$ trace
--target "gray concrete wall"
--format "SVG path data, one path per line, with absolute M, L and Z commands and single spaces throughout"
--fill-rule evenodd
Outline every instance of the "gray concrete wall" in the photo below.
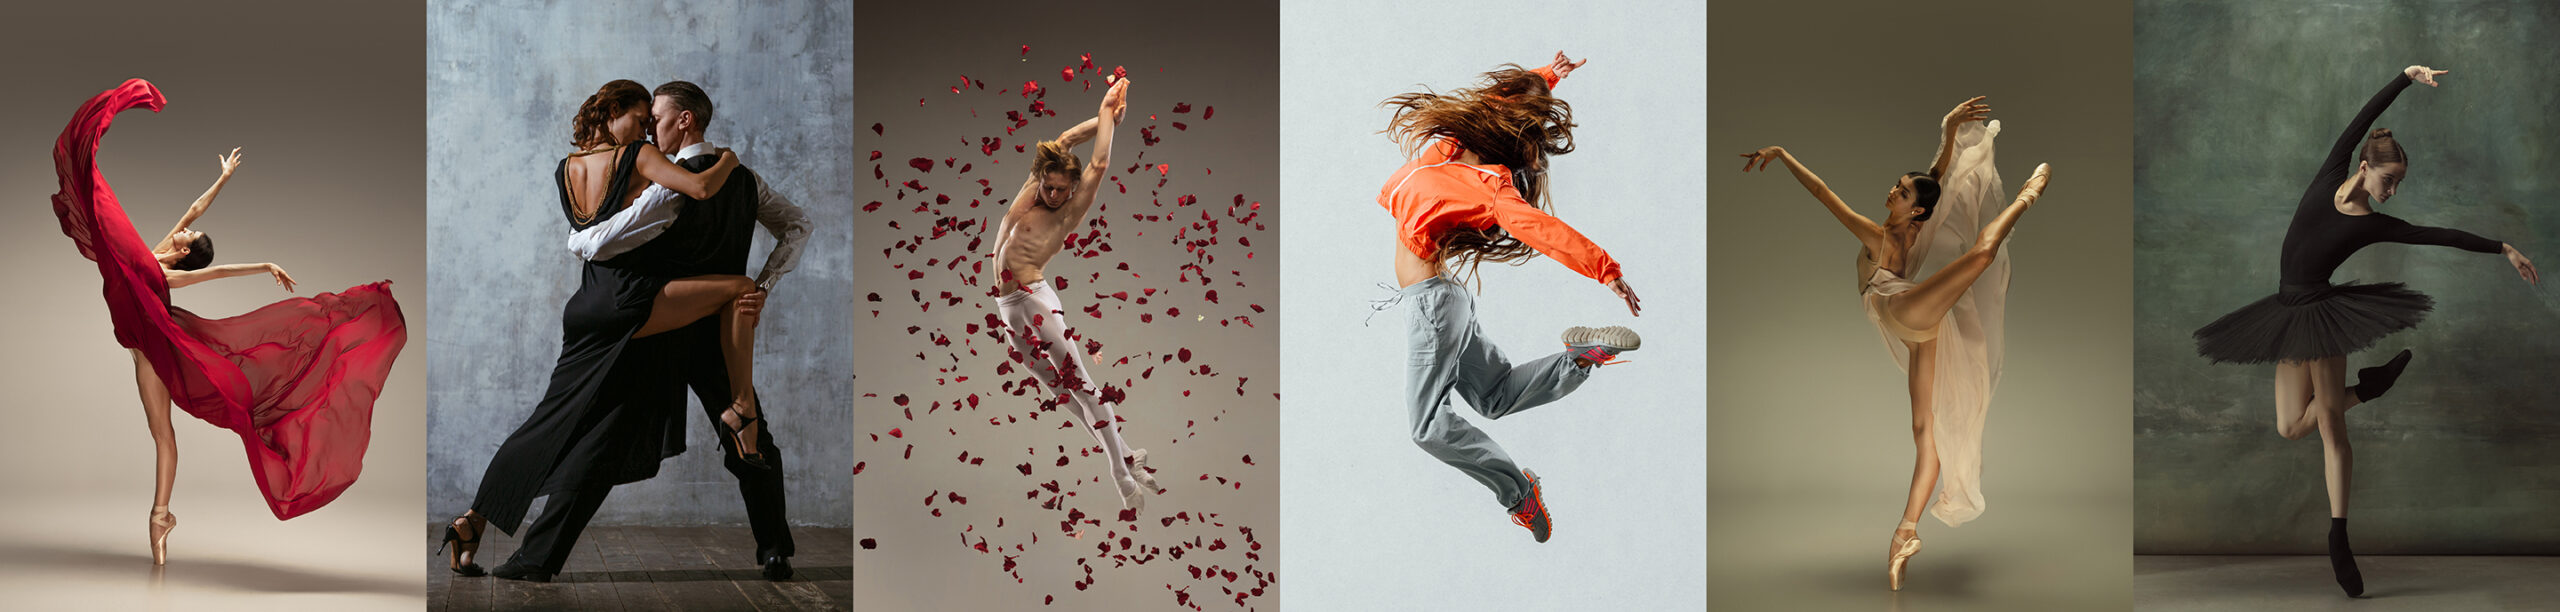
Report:
M 791 463 L 790 513 L 796 524 L 850 525 L 850 294 L 851 134 L 851 19 L 849 2 L 635 4 L 609 11 L 596 4 L 510 0 L 493 2 L 431 2 L 428 9 L 428 296 L 418 316 L 439 332 L 424 342 L 430 384 L 426 516 L 440 521 L 467 506 L 492 451 L 532 411 L 559 351 L 559 308 L 575 289 L 577 262 L 561 245 L 569 229 L 559 213 L 550 172 L 569 151 L 569 117 L 596 86 L 624 77 L 650 86 L 682 78 L 707 89 L 719 109 L 707 138 L 738 150 L 748 166 L 809 211 L 816 227 L 795 273 L 785 278 L 768 304 L 758 343 L 758 380 L 775 435 Z M 659 478 L 618 489 L 597 519 L 600 524 L 728 524 L 746 520 L 733 479 L 719 464 L 713 432 L 696 410 L 686 455 L 667 461 Z M 772 242 L 760 232 L 751 270 Z
M 2379 209 L 2418 224 L 2460 228 L 2510 242 L 2548 266 L 2560 264 L 2560 183 L 2551 178 L 2560 156 L 2560 47 L 2560 7 L 2538 2 L 2399 3 L 2375 2 L 2273 3 L 2144 2 L 2135 9 L 2136 74 L 2136 547 L 2144 553 L 2307 553 L 2320 551 L 2327 517 L 2320 442 L 2275 436 L 2270 366 L 2212 365 L 2194 353 L 2191 331 L 2275 289 L 2278 248 L 2294 204 L 2330 143 L 2364 101 L 2405 65 L 2420 64 L 2452 70 L 2439 89 L 2413 85 L 2376 125 L 2394 129 L 2413 160 L 2404 187 Z M 2406 347 L 2419 355 L 2393 395 L 2348 413 L 2355 459 L 2352 507 L 2359 553 L 2555 553 L 2560 541 L 2560 380 L 2551 375 L 2560 359 L 2560 304 L 2552 288 L 2529 287 L 2497 256 L 2433 247 L 2377 245 L 2351 259 L 2334 280 L 2403 281 L 2437 299 L 2427 322 L 2350 358 L 2350 368 L 2371 365 Z

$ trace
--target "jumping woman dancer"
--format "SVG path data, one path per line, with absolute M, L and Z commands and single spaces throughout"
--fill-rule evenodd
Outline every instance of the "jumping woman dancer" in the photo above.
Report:
M 170 304 L 170 290 L 214 279 L 265 274 L 290 292 L 296 281 L 274 263 L 214 265 L 211 239 L 193 228 L 242 160 L 237 149 L 219 158 L 222 174 L 155 246 L 144 246 L 95 162 L 95 154 L 116 113 L 141 106 L 159 112 L 166 100 L 149 82 L 134 78 L 85 102 L 59 137 L 54 154 L 60 189 L 52 204 L 64 232 L 99 269 L 117 340 L 131 352 L 141 398 L 158 457 L 149 539 L 154 564 L 165 564 L 167 536 L 177 523 L 168 509 L 175 473 L 176 448 L 168 410 L 171 405 L 241 436 L 256 481 L 274 516 L 283 521 L 330 503 L 358 478 L 369 437 L 372 406 L 405 339 L 405 322 L 385 282 L 357 286 L 337 294 L 287 299 L 229 319 L 207 319 Z
M 1412 422 L 1411 439 L 1426 452 L 1491 489 L 1498 503 L 1539 542 L 1548 541 L 1553 526 L 1535 474 L 1519 467 L 1496 443 L 1449 408 L 1448 395 L 1456 391 L 1483 417 L 1496 419 L 1561 399 L 1619 353 L 1639 349 L 1640 337 L 1624 327 L 1572 328 L 1562 334 L 1568 349 L 1514 366 L 1484 334 L 1475 317 L 1475 301 L 1451 272 L 1462 267 L 1471 278 L 1482 262 L 1520 263 L 1542 253 L 1608 288 L 1637 314 L 1640 301 L 1606 252 L 1551 214 L 1545 173 L 1547 157 L 1573 151 L 1570 105 L 1551 95 L 1553 86 L 1589 60 L 1573 63 L 1560 51 L 1549 66 L 1526 71 L 1513 64 L 1484 75 L 1478 86 L 1442 94 L 1425 91 L 1394 96 L 1381 105 L 1395 109 L 1387 131 L 1411 159 L 1384 183 L 1377 201 L 1398 221 L 1398 243 L 1393 264 L 1400 289 L 1394 301 L 1410 303 L 1407 405 Z
M 577 536 L 612 487 L 655 476 L 659 460 L 681 449 L 682 393 L 654 394 L 639 390 L 665 345 L 637 341 L 679 329 L 705 317 L 720 316 L 721 345 L 732 389 L 732 405 L 717 422 L 742 460 L 757 461 L 759 418 L 751 381 L 754 328 L 762 295 L 752 279 L 738 274 L 671 277 L 637 257 L 584 262 L 580 287 L 563 308 L 563 347 L 539 405 L 492 457 L 470 509 L 449 526 L 444 541 L 455 546 L 448 567 L 458 575 L 546 581 L 563 568 Z M 582 104 L 573 120 L 573 145 L 580 149 L 561 161 L 554 174 L 560 207 L 574 229 L 586 229 L 615 216 L 654 183 L 700 201 L 718 193 L 739 162 L 724 150 L 719 161 L 702 173 L 688 172 L 643 139 L 652 127 L 650 90 L 630 80 L 609 82 Z M 478 541 L 490 522 L 512 535 L 534 497 L 550 495 L 546 509 L 510 562 L 486 572 L 473 560 Z M 670 232 L 653 241 L 693 239 Z
M 1779 146 L 1744 154 L 1747 172 L 1779 160 L 1862 244 L 1858 268 L 1862 303 L 1890 353 L 1907 373 L 1916 459 L 1906 505 L 1888 546 L 1888 584 L 1899 591 L 1906 562 L 1921 549 L 1917 528 L 1924 507 L 1944 476 L 1932 513 L 1952 528 L 1976 517 L 1986 508 L 1979 481 L 1981 431 L 2003 359 L 2002 321 L 2009 270 L 2004 244 L 2019 217 L 2036 202 L 2049 180 L 2049 167 L 2040 164 L 2013 202 L 1986 225 L 1981 220 L 1982 207 L 2003 197 L 2005 191 L 1993 162 L 1993 142 L 2001 126 L 1986 121 L 1991 108 L 1977 96 L 1958 105 L 1941 120 L 1941 143 L 1929 172 L 1906 173 L 1884 194 L 1888 218 L 1880 225 L 1854 212 L 1816 175 Z M 1946 261 L 1937 271 L 1915 281 L 1928 261 Z
M 2408 158 L 2388 128 L 2367 130 L 2402 90 L 2414 82 L 2437 86 L 2436 77 L 2449 72 L 2410 65 L 2362 108 L 2335 142 L 2298 203 L 2281 248 L 2279 292 L 2230 313 L 2193 333 L 2200 354 L 2217 363 L 2274 363 L 2277 433 L 2294 440 L 2316 429 L 2323 441 L 2326 484 L 2331 515 L 2328 543 L 2336 581 L 2351 598 L 2363 592 L 2362 578 L 2349 549 L 2346 522 L 2353 458 L 2344 426 L 2346 410 L 2382 396 L 2406 367 L 2412 354 L 2404 349 L 2383 365 L 2360 369 L 2356 386 L 2344 383 L 2346 355 L 2369 347 L 2385 335 L 2417 325 L 2432 308 L 2432 299 L 2397 282 L 2330 284 L 2332 272 L 2360 248 L 2379 242 L 2448 246 L 2476 252 L 2501 254 L 2527 283 L 2538 282 L 2538 272 L 2526 257 L 2510 245 L 2457 230 L 2416 226 L 2373 209 L 2393 196 L 2408 169 Z M 2361 149 L 2362 160 L 2350 168 L 2349 155 Z

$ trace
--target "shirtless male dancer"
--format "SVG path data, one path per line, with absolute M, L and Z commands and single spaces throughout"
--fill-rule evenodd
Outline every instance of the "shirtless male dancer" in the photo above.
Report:
M 1145 491 L 1162 492 L 1146 468 L 1146 450 L 1129 448 L 1121 436 L 1114 417 L 1115 404 L 1101 398 L 1101 389 L 1086 372 L 1084 356 L 1064 324 L 1065 312 L 1052 284 L 1046 281 L 1045 266 L 1062 250 L 1064 237 L 1082 227 L 1110 164 L 1114 127 L 1126 109 L 1127 79 L 1118 79 L 1107 91 L 1096 116 L 1064 132 L 1056 140 L 1039 142 L 1032 169 L 996 229 L 992 258 L 1000 264 L 1000 278 L 996 286 L 997 304 L 1014 360 L 1025 363 L 1060 400 L 1109 455 L 1109 475 L 1126 510 L 1142 511 Z M 1070 150 L 1089 138 L 1096 144 L 1089 164 L 1077 158 Z

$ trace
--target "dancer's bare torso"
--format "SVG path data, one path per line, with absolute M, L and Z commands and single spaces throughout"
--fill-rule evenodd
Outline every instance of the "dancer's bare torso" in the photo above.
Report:
M 998 278 L 998 290 L 1007 292 L 1045 279 L 1045 267 L 1063 248 L 1065 238 L 1082 225 L 1082 213 L 1069 218 L 1071 212 L 1067 206 L 1052 207 L 1037 201 L 1043 186 L 1040 177 L 1028 177 L 1015 198 L 1016 202 L 1029 201 L 1034 203 L 1020 209 L 1007 221 L 1003 235 L 997 237 L 999 244 L 995 251 L 1001 271 L 1009 273 L 1009 278 Z M 1060 175 L 1050 179 L 1073 184 L 1073 180 Z

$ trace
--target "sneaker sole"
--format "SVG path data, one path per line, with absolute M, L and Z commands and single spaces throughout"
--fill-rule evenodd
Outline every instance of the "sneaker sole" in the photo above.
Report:
M 1601 346 L 1622 351 L 1635 350 L 1641 348 L 1641 338 L 1637 333 L 1623 326 L 1612 326 L 1596 328 L 1577 326 L 1564 331 L 1561 339 L 1566 345 L 1583 346 Z

